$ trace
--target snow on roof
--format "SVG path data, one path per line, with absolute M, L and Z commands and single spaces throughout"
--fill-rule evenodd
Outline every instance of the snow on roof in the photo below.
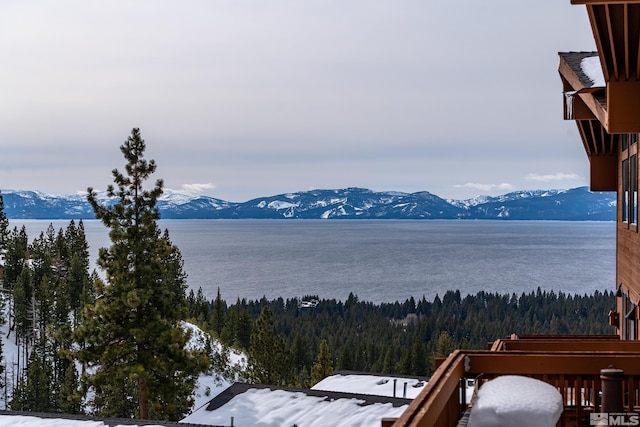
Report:
M 582 58 L 580 64 L 581 71 L 585 74 L 584 75 L 590 79 L 592 83 L 592 87 L 605 87 L 606 85 L 599 56 L 595 55 L 597 56 L 593 56 Z
M 58 418 L 46 416 L 17 415 L 13 414 L 0 414 L 0 427 L 40 427 L 44 426 L 51 427 L 164 427 L 169 424 L 145 424 L 141 422 L 137 424 L 123 424 L 117 421 L 109 422 L 105 421 L 85 419 L 86 420 L 76 419 L 65 419 L 61 414 Z M 169 423 L 172 425 L 175 423 Z
M 209 406 L 201 408 L 182 420 L 188 423 L 211 425 L 229 425 L 233 417 L 233 425 L 259 425 L 263 427 L 279 427 L 285 425 L 296 425 L 300 427 L 333 426 L 365 427 L 366 426 L 379 427 L 382 419 L 386 417 L 399 417 L 407 408 L 409 400 L 384 397 L 330 392 L 315 390 L 289 389 L 269 386 L 255 386 L 237 383 L 229 389 L 236 387 L 238 392 L 230 392 L 220 403 L 214 400 L 221 399 L 222 395 L 212 401 Z
M 387 376 L 380 374 L 365 374 L 355 373 L 337 372 L 332 375 L 324 379 L 312 387 L 313 390 L 320 390 L 374 395 L 381 396 L 406 398 L 413 399 L 423 390 L 426 385 L 426 378 L 416 377 L 411 378 L 407 377 Z M 404 393 L 406 383 L 406 396 Z
M 479 389 L 475 403 L 471 409 L 468 427 L 491 427 L 499 425 L 505 425 L 523 427 L 555 427 L 563 410 L 563 398 L 556 388 L 542 381 L 526 377 L 511 375 L 498 377 L 485 383 Z

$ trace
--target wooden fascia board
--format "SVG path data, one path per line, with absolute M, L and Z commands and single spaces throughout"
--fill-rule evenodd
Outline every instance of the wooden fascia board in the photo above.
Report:
M 547 353 L 527 352 L 510 353 L 506 352 L 490 352 L 476 353 L 466 352 L 469 358 L 468 369 L 465 375 L 474 376 L 482 374 L 498 375 L 599 375 L 602 367 L 613 366 L 624 371 L 626 375 L 640 375 L 640 369 L 638 363 L 638 354 L 613 352 L 551 352 Z
M 606 111 L 598 101 L 594 97 L 592 94 L 596 89 L 592 88 L 585 88 L 578 77 L 562 57 L 561 57 L 559 69 L 559 72 L 563 79 L 570 85 L 573 90 L 577 92 L 576 96 L 579 96 L 595 117 L 598 120 L 602 123 L 606 123 L 607 116 Z

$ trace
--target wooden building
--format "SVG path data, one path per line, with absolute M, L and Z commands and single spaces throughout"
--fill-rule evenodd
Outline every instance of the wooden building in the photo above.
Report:
M 638 225 L 638 136 L 640 132 L 640 1 L 600 0 L 571 0 L 572 4 L 581 4 L 586 6 L 597 48 L 597 52 L 578 52 L 560 53 L 559 71 L 563 86 L 565 119 L 575 121 L 590 163 L 590 186 L 593 191 L 617 191 L 617 246 L 616 263 L 617 311 L 611 315 L 611 324 L 617 327 L 621 339 L 638 340 L 638 305 L 640 301 L 640 231 Z
M 399 419 L 383 419 L 382 426 L 403 427 L 407 426 L 450 427 L 466 424 L 466 413 L 473 412 L 474 398 L 466 405 L 462 385 L 471 378 L 476 380 L 476 387 L 497 376 L 516 375 L 535 378 L 552 385 L 560 392 L 563 408 L 557 426 L 573 426 L 594 425 L 596 418 L 606 411 L 603 374 L 612 367 L 619 372 L 617 387 L 621 392 L 615 402 L 618 412 L 637 415 L 636 421 L 640 420 L 640 340 L 638 328 L 638 306 L 640 302 L 640 266 L 639 189 L 640 81 L 640 0 L 568 0 L 574 5 L 583 5 L 586 9 L 598 51 L 591 52 L 568 52 L 559 54 L 559 72 L 563 89 L 564 119 L 575 121 L 590 165 L 590 187 L 592 191 L 617 192 L 616 246 L 616 277 L 611 279 L 617 295 L 616 308 L 609 313 L 610 322 L 617 333 L 606 336 L 513 336 L 495 341 L 489 350 L 479 351 L 457 350 L 440 363 L 426 387 Z

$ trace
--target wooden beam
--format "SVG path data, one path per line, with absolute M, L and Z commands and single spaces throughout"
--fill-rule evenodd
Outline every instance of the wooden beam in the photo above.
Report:
M 640 375 L 640 366 L 638 362 L 638 354 L 622 353 L 571 352 L 563 353 L 559 352 L 553 353 L 531 353 L 525 352 L 514 354 L 507 352 L 496 352 L 474 353 L 467 352 L 469 370 L 465 374 L 473 376 L 484 374 L 493 375 L 600 375 L 600 370 L 610 367 L 623 370 L 626 375 Z
M 617 80 L 620 78 L 618 60 L 616 53 L 615 39 L 614 35 L 613 30 L 611 11 L 610 5 L 606 4 L 608 5 L 604 5 L 605 11 L 605 22 L 607 30 L 609 41 L 609 46 L 613 69 L 613 78 Z M 608 82 L 611 78 L 611 76 L 609 73 L 609 77 Z
M 598 26 L 599 19 L 596 17 L 600 14 L 599 10 L 603 8 L 604 6 L 597 4 L 587 4 L 586 7 L 596 46 L 597 51 L 601 53 L 605 52 L 606 47 L 603 43 L 603 33 L 602 35 L 600 29 Z M 603 73 L 605 81 L 609 81 L 609 70 L 607 64 L 602 64 Z M 602 57 L 601 60 L 602 63 Z
M 630 61 L 629 42 L 629 19 L 628 4 L 625 3 L 623 6 L 623 35 L 624 43 L 625 71 L 625 80 L 630 80 Z
M 573 351 L 582 352 L 587 351 L 604 352 L 635 353 L 640 355 L 640 341 L 600 340 L 588 340 L 590 341 L 572 340 L 502 340 L 503 351 L 512 352 L 512 351 L 545 352 Z

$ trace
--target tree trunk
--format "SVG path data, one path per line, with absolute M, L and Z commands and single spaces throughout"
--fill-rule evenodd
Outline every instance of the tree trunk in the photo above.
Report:
M 147 387 L 144 378 L 138 378 L 137 383 L 138 394 L 139 416 L 140 419 L 149 419 L 149 403 L 147 395 Z

